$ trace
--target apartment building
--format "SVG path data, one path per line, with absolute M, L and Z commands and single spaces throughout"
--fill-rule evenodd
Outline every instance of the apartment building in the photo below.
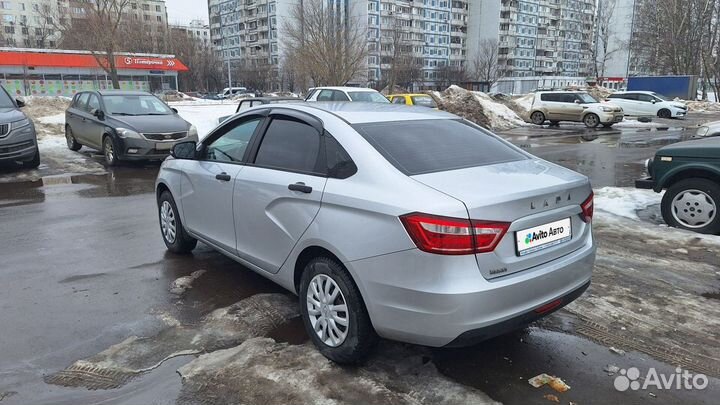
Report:
M 170 26 L 171 30 L 177 32 L 181 32 L 185 33 L 188 37 L 193 38 L 198 41 L 206 45 L 211 45 L 210 34 L 210 29 L 209 25 L 205 23 L 201 20 L 194 20 L 186 24 L 174 24 Z
M 498 41 L 498 61 L 502 76 L 515 77 L 546 76 L 564 76 L 569 77 L 588 76 L 592 70 L 590 46 L 593 42 L 595 6 L 595 0 L 482 0 L 470 2 L 470 42 L 477 43 L 485 39 Z M 481 50 L 476 46 L 470 46 L 468 51 L 470 60 Z
M 34 48 L 55 48 L 61 36 L 57 28 L 59 21 L 68 17 L 71 21 L 81 21 L 87 17 L 89 4 L 88 0 L 0 0 L 0 46 Z M 162 28 L 167 27 L 167 12 L 165 0 L 131 0 L 124 12 L 125 17 L 142 23 L 152 31 L 157 27 Z
M 63 0 L 1 0 L 0 5 L 0 46 L 38 48 L 55 47 L 59 38 L 59 34 L 54 27 L 55 21 L 60 16 L 60 8 L 64 5 Z

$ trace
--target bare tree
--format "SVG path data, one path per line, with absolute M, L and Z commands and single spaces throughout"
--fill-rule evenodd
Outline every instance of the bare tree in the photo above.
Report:
M 337 7 L 332 3 L 325 0 L 302 0 L 292 6 L 288 17 L 282 24 L 287 43 L 286 60 L 295 68 L 297 73 L 311 79 L 315 85 L 343 85 L 359 76 L 366 68 L 367 49 L 366 40 L 366 22 L 361 18 L 359 13 Z
M 61 31 L 63 46 L 72 49 L 89 49 L 99 65 L 111 77 L 113 86 L 116 90 L 120 88 L 116 62 L 116 54 L 123 49 L 123 16 L 131 0 L 87 0 L 84 4 L 85 12 L 83 18 L 75 18 L 71 15 L 62 15 L 56 26 Z
M 611 43 L 614 37 L 614 27 L 612 26 L 614 14 L 616 6 L 616 0 L 598 0 L 597 7 L 596 22 L 596 41 L 595 45 L 590 47 L 590 54 L 592 61 L 593 72 L 596 78 L 604 77 L 607 63 L 618 50 L 619 48 L 611 47 Z
M 457 84 L 466 81 L 468 76 L 464 65 L 456 66 L 452 66 L 447 64 L 442 66 L 436 71 L 437 75 L 437 79 L 436 81 L 439 85 L 442 90 L 448 87 L 453 84 Z
M 484 39 L 480 41 L 479 47 L 479 51 L 475 58 L 472 60 L 471 71 L 475 79 L 481 82 L 486 82 L 490 88 L 503 74 L 503 73 L 498 62 L 498 41 L 495 39 Z
M 717 7 L 717 0 L 638 0 L 635 9 L 635 17 L 633 27 L 633 36 L 630 46 L 633 59 L 638 68 L 650 73 L 660 74 L 697 75 L 701 73 L 703 48 L 708 44 L 708 28 L 718 23 L 718 16 L 714 11 Z

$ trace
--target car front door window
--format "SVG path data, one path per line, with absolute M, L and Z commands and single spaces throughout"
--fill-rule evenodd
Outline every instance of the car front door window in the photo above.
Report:
M 258 117 L 240 123 L 231 128 L 225 133 L 208 145 L 205 153 L 204 160 L 220 162 L 235 163 L 242 162 L 249 143 L 255 131 L 262 119 Z

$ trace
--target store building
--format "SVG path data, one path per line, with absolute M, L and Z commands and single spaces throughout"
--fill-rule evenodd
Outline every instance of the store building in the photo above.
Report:
M 12 94 L 19 96 L 63 96 L 72 97 L 77 91 L 113 88 L 111 78 L 100 65 L 95 57 L 87 51 L 53 50 L 10 48 L 0 48 L 0 84 Z M 179 72 L 189 70 L 183 63 L 172 55 L 119 53 L 115 58 L 121 90 L 138 90 L 156 92 L 167 90 L 177 90 L 177 77 Z

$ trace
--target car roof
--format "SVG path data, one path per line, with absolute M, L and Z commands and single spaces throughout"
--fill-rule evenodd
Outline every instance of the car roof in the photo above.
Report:
M 421 93 L 400 93 L 398 94 L 394 94 L 388 95 L 388 97 L 405 96 L 415 97 L 420 96 L 424 96 L 431 97 L 430 95 Z
M 142 91 L 133 91 L 117 90 L 113 90 L 107 89 L 109 90 L 97 90 L 97 94 L 98 93 L 103 96 L 108 95 L 133 96 L 146 95 L 151 95 L 150 93 Z
M 400 121 L 404 121 L 432 119 L 459 119 L 459 117 L 453 114 L 424 107 L 420 107 L 401 105 L 396 105 L 385 103 L 359 102 L 313 102 L 315 103 L 283 104 L 279 105 L 278 108 L 288 108 L 300 110 L 313 113 L 313 110 L 322 110 L 338 117 L 350 124 L 357 124 Z
M 251 98 L 244 98 L 240 100 L 240 102 L 251 101 L 270 101 L 268 102 L 275 101 L 286 101 L 291 100 L 302 101 L 306 101 L 302 98 L 294 97 L 255 97 Z
M 584 90 L 547 90 L 543 91 L 537 91 L 536 94 L 553 93 L 570 93 L 574 94 L 583 93 L 588 93 L 588 92 Z
M 376 90 L 369 88 L 358 87 L 342 86 L 325 86 L 321 87 L 316 87 L 312 89 L 314 90 L 318 90 L 327 89 L 331 90 L 350 91 L 371 92 L 377 92 Z

